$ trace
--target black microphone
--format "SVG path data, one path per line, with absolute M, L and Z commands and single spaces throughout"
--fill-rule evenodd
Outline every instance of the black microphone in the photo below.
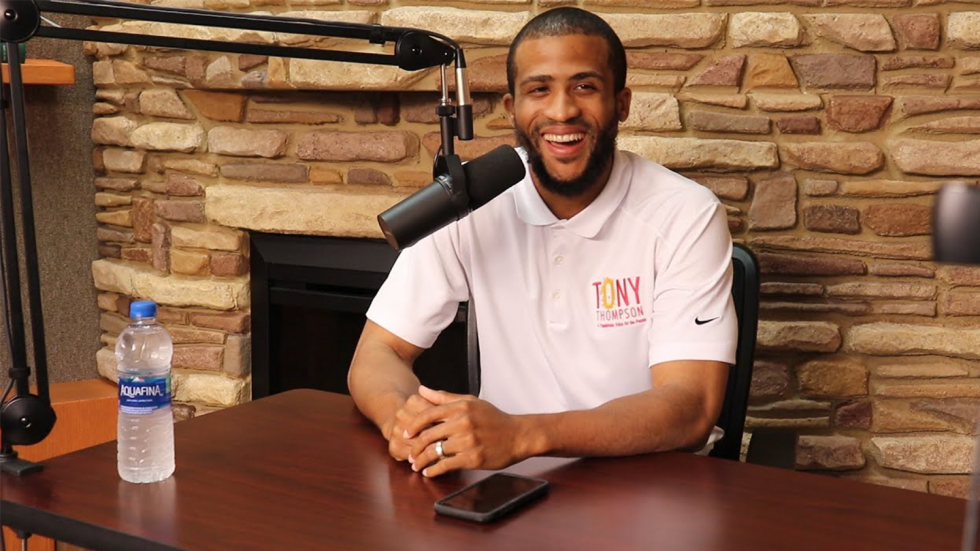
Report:
M 526 174 L 525 163 L 513 147 L 503 145 L 463 165 L 456 155 L 440 157 L 436 170 L 439 175 L 433 182 L 379 215 L 378 222 L 387 241 L 397 250 L 407 247 L 454 221 L 461 219 L 474 210 L 482 206 L 522 180 Z

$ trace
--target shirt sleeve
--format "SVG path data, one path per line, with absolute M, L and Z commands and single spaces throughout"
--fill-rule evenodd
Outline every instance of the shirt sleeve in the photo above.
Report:
M 453 224 L 402 250 L 386 280 L 376 295 L 367 313 L 367 318 L 411 344 L 426 349 L 432 346 L 438 336 L 453 320 L 461 302 L 468 300 L 469 288 L 464 269 L 457 254 L 458 228 Z
M 737 319 L 731 294 L 733 280 L 732 261 L 732 242 L 723 205 L 712 197 L 712 201 L 693 216 L 685 215 L 683 207 L 664 227 L 669 228 L 656 252 L 653 313 L 649 336 L 649 365 L 678 360 L 703 360 L 718 361 L 734 364 L 737 345 Z

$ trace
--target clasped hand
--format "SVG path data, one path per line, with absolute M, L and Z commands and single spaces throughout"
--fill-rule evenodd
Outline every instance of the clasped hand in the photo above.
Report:
M 521 443 L 520 423 L 517 417 L 506 414 L 488 402 L 475 397 L 433 390 L 421 385 L 418 394 L 411 396 L 395 414 L 388 430 L 389 452 L 396 460 L 409 460 L 414 470 L 428 477 L 434 477 L 456 469 L 501 469 L 523 459 L 519 451 Z M 444 458 L 440 459 L 436 450 L 436 442 L 443 440 Z

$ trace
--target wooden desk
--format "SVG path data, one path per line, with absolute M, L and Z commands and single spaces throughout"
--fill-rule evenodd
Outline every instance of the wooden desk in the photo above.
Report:
M 2 475 L 2 522 L 77 545 L 108 550 L 360 550 L 565 550 L 580 549 L 664 551 L 866 550 L 911 551 L 958 549 L 964 509 L 962 500 L 679 453 L 576 461 L 539 458 L 517 465 L 510 470 L 547 477 L 553 485 L 550 495 L 497 524 L 482 526 L 435 515 L 431 506 L 438 498 L 487 473 L 465 472 L 430 480 L 389 459 L 381 436 L 358 415 L 349 397 L 314 391 L 291 391 L 185 422 L 176 426 L 177 473 L 160 484 L 134 485 L 117 479 L 114 442 L 49 460 L 44 472 L 21 479 Z

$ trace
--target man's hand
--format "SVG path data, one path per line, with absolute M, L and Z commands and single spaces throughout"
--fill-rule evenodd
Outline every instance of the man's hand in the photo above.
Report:
M 402 435 L 412 445 L 409 459 L 413 464 L 413 470 L 420 471 L 426 476 L 433 477 L 455 469 L 501 469 L 527 457 L 522 450 L 526 448 L 523 428 L 520 418 L 502 412 L 488 402 L 469 395 L 461 395 L 432 390 L 420 385 L 419 391 L 420 397 L 434 405 L 417 415 L 408 425 Z M 445 459 L 438 458 L 435 443 L 442 440 Z
M 387 424 L 384 435 L 388 442 L 389 453 L 395 460 L 402 461 L 407 460 L 411 452 L 412 443 L 404 435 L 406 430 L 413 422 L 418 415 L 434 405 L 418 394 L 414 394 L 408 398 L 402 407 L 398 409 Z

